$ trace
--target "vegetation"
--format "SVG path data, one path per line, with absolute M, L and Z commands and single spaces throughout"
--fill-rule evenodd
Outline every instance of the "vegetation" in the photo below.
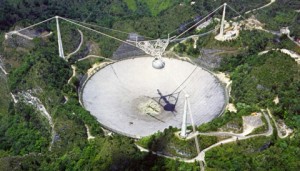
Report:
M 149 11 L 150 11 L 152 16 L 156 16 L 162 11 L 168 8 L 176 3 L 177 3 L 177 1 L 173 1 L 169 0 L 165 1 L 153 0 L 144 0 L 140 1 L 132 0 L 127 0 L 125 1 L 127 5 L 130 10 L 135 11 L 137 10 L 137 6 L 139 5 L 143 5 L 147 7 L 148 7 Z
M 242 30 L 239 35 L 237 39 L 232 40 L 223 42 L 218 41 L 214 39 L 214 34 L 210 34 L 210 35 L 199 39 L 197 43 L 198 46 L 202 48 L 215 48 L 227 50 L 235 50 L 243 52 L 256 53 L 262 51 L 267 48 L 271 48 L 273 45 L 273 36 L 272 34 L 261 31 L 255 30 L 252 31 L 248 30 Z
M 260 151 L 266 150 L 262 148 L 265 144 L 269 144 L 270 140 L 270 139 L 263 137 L 262 138 L 258 138 L 245 140 L 243 141 L 239 141 L 235 143 L 225 144 L 221 146 L 215 148 L 211 150 L 206 153 L 207 160 L 207 164 L 209 168 L 216 168 L 224 170 L 238 170 L 257 169 L 260 167 L 253 167 L 253 161 L 251 161 L 251 156 L 256 156 L 262 152 Z M 225 157 L 224 153 L 229 154 Z M 269 147 L 268 145 L 267 148 Z
M 199 48 L 195 47 L 194 46 L 194 40 L 190 38 L 191 39 L 186 40 L 186 42 L 184 43 L 179 43 L 175 46 L 174 51 L 182 55 L 186 55 L 196 58 L 200 55 L 200 51 Z
M 16 168 L 23 170 L 89 170 L 139 170 L 144 168 L 144 170 L 152 169 L 169 170 L 173 169 L 194 170 L 198 169 L 198 163 L 188 164 L 168 159 L 161 158 L 150 154 L 139 152 L 132 139 L 116 135 L 112 137 L 104 137 L 98 121 L 87 111 L 79 105 L 77 92 L 78 84 L 66 84 L 71 74 L 70 64 L 58 57 L 56 53 L 57 44 L 55 39 L 50 38 L 48 39 L 39 39 L 35 40 L 33 49 L 25 54 L 18 68 L 14 69 L 9 76 L 8 81 L 9 89 L 15 93 L 29 90 L 33 90 L 35 96 L 39 97 L 53 118 L 55 134 L 51 152 L 47 151 L 51 141 L 50 126 L 46 119 L 38 112 L 33 108 L 24 103 L 10 104 L 9 113 L 5 114 L 1 114 L 0 120 L 1 126 L 0 133 L 1 137 L 0 146 L 0 170 L 9 170 Z M 79 70 L 85 71 L 94 62 L 102 62 L 98 58 L 93 61 L 83 61 L 76 64 Z M 89 126 L 92 135 L 96 137 L 94 140 L 88 141 L 85 125 Z M 68 101 L 65 101 L 64 96 L 68 96 Z
M 234 121 L 240 128 L 242 125 L 242 116 L 245 116 L 257 111 L 259 111 L 259 108 L 254 105 L 253 106 L 247 105 L 243 103 L 237 103 L 236 107 L 237 107 L 238 112 L 237 113 L 226 111 L 222 116 L 215 119 L 208 123 L 203 124 L 198 127 L 198 130 L 201 132 L 211 132 L 218 131 L 218 128 L 220 128 L 231 121 Z
M 93 65 L 96 64 L 103 62 L 105 60 L 102 58 L 91 58 L 93 59 L 88 59 L 81 61 L 76 62 L 77 72 L 81 74 L 85 74 L 86 73 L 88 69 L 92 68 Z
M 42 152 L 47 152 L 50 140 L 50 134 L 49 127 L 47 124 L 46 119 L 40 116 L 37 111 L 36 111 L 31 107 L 20 101 L 14 108 L 10 108 L 9 114 L 1 115 L 0 121 L 1 125 L 0 133 L 1 137 L 1 142 L 0 146 L 1 150 L 7 151 L 8 154 L 17 155 L 24 155 L 33 152 L 41 153 Z
M 199 145 L 200 149 L 202 149 L 202 150 L 207 148 L 212 145 L 217 143 L 218 141 L 218 137 L 214 136 L 206 136 L 200 135 L 199 137 L 198 135 L 198 140 L 200 144 Z
M 299 8 L 299 2 L 298 2 L 294 0 L 278 0 L 278 1 L 267 8 L 258 12 L 256 15 L 259 20 L 266 24 L 266 28 L 272 30 L 279 31 L 280 28 L 289 26 L 292 32 L 292 34 L 297 36 L 298 37 L 300 36 L 299 29 L 300 14 L 295 11 Z
M 2 113 L 3 114 L 4 114 L 8 112 L 8 109 L 7 111 L 10 102 L 10 98 L 11 98 L 9 95 L 9 90 L 7 84 L 6 76 L 3 75 L 5 74 L 0 73 L 0 88 L 1 86 L 0 93 L 0 97 L 1 95 L 0 102 L 0 117 Z
M 190 158 L 197 156 L 193 139 L 184 141 L 173 135 L 179 129 L 169 128 L 164 131 L 142 139 L 136 142 L 133 139 L 117 135 L 105 136 L 97 120 L 79 104 L 77 90 L 81 76 L 95 63 L 104 62 L 99 59 L 90 59 L 76 63 L 76 60 L 91 54 L 107 57 L 111 56 L 121 43 L 103 36 L 98 36 L 80 28 L 84 35 L 84 42 L 79 52 L 68 62 L 58 57 L 55 27 L 55 23 L 46 23 L 36 29 L 42 31 L 54 31 L 54 36 L 46 38 L 27 41 L 17 36 L 12 39 L 4 40 L 4 34 L 16 26 L 26 26 L 57 15 L 129 32 L 137 32 L 142 35 L 155 38 L 160 38 L 179 33 L 195 21 L 196 17 L 202 17 L 226 1 L 213 1 L 199 0 L 192 6 L 189 0 L 177 1 L 139 0 L 66 1 L 12 0 L 2 0 L 0 8 L 0 41 L 3 42 L 0 48 L 0 54 L 5 60 L 5 67 L 10 73 L 7 79 L 1 72 L 0 82 L 0 170 L 199 170 L 199 163 L 193 163 L 189 164 L 157 156 L 150 153 L 141 153 L 135 143 L 162 154 Z M 268 107 L 276 117 L 283 119 L 286 124 L 294 130 L 293 136 L 281 140 L 275 135 L 271 137 L 259 137 L 228 144 L 224 144 L 211 150 L 206 153 L 207 170 L 270 170 L 276 168 L 282 170 L 299 170 L 300 150 L 300 98 L 299 94 L 300 86 L 299 66 L 288 56 L 276 51 L 272 51 L 263 55 L 257 55 L 262 51 L 277 48 L 286 48 L 299 53 L 299 48 L 286 37 L 277 37 L 261 31 L 242 31 L 238 39 L 227 42 L 215 42 L 213 34 L 198 40 L 197 45 L 198 49 L 193 49 L 193 40 L 188 40 L 184 43 L 179 43 L 175 50 L 180 53 L 196 57 L 200 54 L 201 48 L 213 48 L 234 51 L 234 55 L 225 57 L 219 70 L 230 74 L 232 81 L 232 95 L 231 100 L 237 108 L 237 113 L 226 112 L 220 117 L 209 123 L 199 126 L 197 130 L 203 132 L 217 131 L 232 122 L 241 127 L 242 122 L 241 117 Z M 300 37 L 299 14 L 294 11 L 300 3 L 292 0 L 279 0 L 265 10 L 256 11 L 255 16 L 266 24 L 267 29 L 276 30 L 283 26 L 290 26 L 293 36 Z M 15 105 L 10 98 L 10 92 L 15 93 L 32 90 L 34 95 L 40 99 L 53 119 L 55 133 L 51 152 L 48 150 L 52 140 L 51 129 L 47 120 L 34 108 L 21 101 Z M 68 54 L 76 49 L 80 40 L 78 31 L 79 27 L 72 26 L 60 20 L 65 52 Z M 240 12 L 244 12 L 270 2 L 267 0 L 231 0 L 226 2 Z M 219 141 L 218 137 L 198 136 L 201 150 Z M 128 35 L 105 30 L 98 27 L 93 28 L 125 40 Z M 70 65 L 76 65 L 78 74 L 68 85 L 66 81 L 72 76 Z M 87 140 L 86 126 L 90 127 L 91 133 L 96 139 Z M 278 95 L 280 101 L 276 106 L 272 100 Z M 234 12 L 228 12 L 228 16 L 236 16 Z M 264 131 L 262 126 L 256 132 Z M 208 28 L 216 26 L 213 24 Z
M 259 52 L 270 49 L 283 48 L 292 50 L 299 53 L 299 48 L 285 36 L 277 37 L 270 34 L 259 31 L 242 31 L 238 39 L 227 42 L 217 42 L 213 39 L 213 35 L 199 39 L 198 46 L 206 48 L 216 48 L 228 50 L 234 49 L 239 51 L 237 55 L 224 57 L 220 69 L 218 70 L 229 73 L 233 82 L 232 85 L 231 100 L 236 106 L 238 111 L 236 115 L 227 111 L 223 116 L 213 120 L 209 123 L 201 125 L 197 130 L 206 132 L 213 131 L 217 131 L 220 127 L 225 126 L 228 122 L 236 119 L 241 125 L 241 116 L 249 114 L 262 108 L 269 108 L 276 117 L 284 120 L 294 131 L 293 137 L 283 140 L 278 138 L 275 134 L 270 138 L 263 137 L 246 140 L 219 146 L 211 150 L 206 153 L 207 170 L 250 170 L 271 169 L 275 167 L 288 170 L 298 170 L 300 156 L 291 151 L 299 151 L 299 134 L 298 132 L 300 123 L 299 116 L 299 103 L 300 97 L 297 92 L 299 91 L 299 65 L 289 56 L 277 51 L 272 51 L 263 55 L 258 55 Z M 299 28 L 299 23 L 296 22 L 294 10 L 282 15 L 286 18 L 285 23 L 279 21 L 274 22 L 274 26 L 270 26 L 272 21 L 269 14 L 266 15 L 267 28 L 277 30 L 286 24 L 292 25 L 291 29 L 293 35 L 298 35 L 294 25 Z M 283 13 L 281 9 L 284 8 L 288 10 L 286 6 L 277 3 L 277 10 L 272 9 L 272 13 Z M 266 125 L 255 130 L 252 134 L 265 132 Z M 277 95 L 281 97 L 278 105 L 275 105 L 273 101 Z M 272 160 L 271 164 L 266 161 Z M 274 157 L 275 152 L 278 157 Z
M 231 58 L 227 62 L 234 65 L 228 65 L 226 66 L 230 66 L 229 70 L 232 69 L 234 70 L 231 75 L 233 80 L 232 89 L 232 95 L 235 101 L 248 104 L 255 104 L 264 107 L 270 106 L 274 106 L 272 101 L 278 94 L 282 99 L 280 107 L 275 107 L 276 109 L 281 108 L 280 112 L 275 113 L 282 118 L 288 117 L 283 113 L 286 111 L 292 115 L 299 114 L 299 108 L 297 107 L 299 103 L 299 97 L 296 92 L 297 92 L 299 84 L 299 67 L 295 61 L 287 55 L 276 51 L 272 51 L 264 55 L 254 55 L 246 57 L 247 58 L 239 56 Z M 242 62 L 237 58 L 245 58 L 243 64 L 237 66 L 233 64 L 237 61 Z M 287 101 L 283 100 L 285 99 L 290 99 Z
M 186 158 L 192 158 L 197 156 L 196 148 L 194 139 L 192 139 L 184 141 L 175 135 L 175 132 L 179 132 L 180 131 L 176 128 L 168 128 L 170 129 L 165 129 L 164 132 L 159 132 L 154 134 L 149 137 L 142 138 L 142 139 L 137 142 L 137 144 L 141 145 L 143 147 L 155 152 L 169 156 L 174 156 Z
M 299 65 L 290 57 L 282 53 L 276 51 L 272 51 L 263 55 L 258 55 L 249 49 L 246 53 L 232 57 L 228 57 L 223 60 L 221 71 L 229 72 L 233 82 L 231 95 L 234 103 L 238 106 L 242 103 L 257 108 L 269 108 L 277 118 L 281 118 L 295 131 L 293 137 L 282 140 L 275 135 L 269 140 L 265 137 L 257 138 L 224 145 L 210 150 L 206 155 L 206 160 L 209 168 L 224 170 L 240 170 L 263 169 L 280 168 L 288 170 L 297 170 L 299 167 L 299 162 L 300 156 L 292 151 L 299 151 L 299 103 L 300 97 L 298 92 L 300 83 L 299 80 Z M 274 104 L 273 100 L 277 95 L 281 98 L 279 105 Z M 210 127 L 221 118 L 219 118 L 208 124 Z M 265 128 L 261 127 L 254 131 L 258 133 Z M 229 156 L 226 159 L 222 156 Z M 227 118 L 225 113 L 223 117 Z M 275 152 L 277 157 L 274 156 Z
M 294 151 L 299 151 L 299 142 L 295 141 L 295 139 L 287 140 L 277 140 L 271 139 L 264 137 L 259 137 L 261 138 L 250 139 L 217 147 L 206 153 L 208 167 L 217 169 L 216 168 L 224 170 L 249 170 L 254 169 L 271 170 L 275 168 L 283 168 L 287 170 L 298 170 L 299 166 L 299 153 L 295 153 Z
M 139 145 L 154 152 L 168 156 L 175 157 L 179 157 L 191 159 L 197 156 L 197 152 L 196 148 L 195 139 L 193 138 L 186 140 L 181 139 L 179 136 L 179 129 L 170 127 L 170 128 L 164 130 L 163 132 L 159 132 L 147 137 L 144 137 L 136 142 Z M 204 149 L 218 142 L 218 138 L 214 136 L 205 136 L 199 135 L 201 136 L 197 136 L 200 146 L 201 149 Z

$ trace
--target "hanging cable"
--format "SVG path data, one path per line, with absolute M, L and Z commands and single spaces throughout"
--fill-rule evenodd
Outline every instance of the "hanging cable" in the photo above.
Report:
M 77 23 L 62 17 L 58 17 L 66 21 L 78 26 L 86 29 L 97 33 L 102 35 L 116 40 L 129 45 L 134 47 L 138 48 L 138 47 L 128 42 L 123 40 L 110 35 L 104 33 L 93 29 L 83 25 Z
M 58 17 L 60 18 L 84 28 L 91 30 L 96 31 L 96 30 L 89 28 L 85 26 L 84 25 L 93 26 L 91 27 L 96 27 L 100 28 L 117 32 L 125 34 L 129 34 L 131 33 L 127 32 L 110 28 L 109 28 L 102 26 L 91 24 L 70 19 L 62 17 Z M 213 11 L 206 16 L 202 19 L 193 25 L 177 36 L 170 39 L 177 39 L 190 30 L 194 27 L 196 26 L 204 20 L 208 18 L 209 16 L 217 11 L 222 7 L 225 5 L 223 4 Z M 49 21 L 55 18 L 56 17 L 52 17 L 50 18 L 45 20 L 27 27 L 23 28 L 19 30 L 15 30 L 18 32 L 28 29 L 41 24 L 45 22 Z M 228 7 L 236 13 L 244 19 L 246 19 L 246 18 L 229 5 L 227 4 Z M 126 42 L 122 40 L 106 34 L 101 32 L 100 34 L 104 35 L 125 43 Z M 148 38 L 154 40 L 153 38 L 145 36 L 142 37 Z M 174 33 L 177 29 L 173 31 L 170 34 Z M 189 24 L 193 22 L 193 21 L 186 23 Z M 133 45 L 127 42 L 126 43 L 128 44 L 133 46 Z M 82 25 L 80 25 L 81 23 Z
M 174 30 L 168 34 L 170 35 L 178 30 L 179 29 L 176 29 Z M 194 22 L 195 21 L 191 21 L 189 22 L 184 24 L 187 25 L 188 25 Z
M 17 32 L 21 32 L 22 31 L 33 27 L 41 24 L 46 22 L 55 18 L 56 17 L 52 17 L 50 18 L 45 20 L 32 25 L 21 29 L 20 30 L 16 30 Z
M 170 94 L 174 94 L 177 90 L 179 90 L 180 87 L 189 79 L 196 70 L 198 67 L 199 66 L 195 66 L 195 67 L 192 71 L 182 83 Z
M 173 42 L 185 40 L 193 37 L 202 37 L 207 35 L 213 32 L 214 31 L 216 30 L 214 29 L 213 29 L 209 31 L 204 33 L 201 33 L 197 35 L 193 35 L 186 37 L 175 39 L 173 39 L 169 42 Z
M 243 19 L 247 19 L 242 15 L 229 5 L 227 4 L 228 7 L 240 16 L 237 17 L 242 17 Z
M 99 28 L 108 30 L 117 32 L 125 34 L 130 34 L 132 33 L 123 31 L 110 28 L 102 26 L 97 25 L 84 22 L 77 21 L 72 19 L 66 18 L 64 18 L 74 22 L 79 23 L 83 25 L 86 25 L 94 27 L 98 27 Z M 143 37 L 151 39 L 153 39 L 153 38 L 145 36 L 141 36 Z
M 174 38 L 175 39 L 179 38 L 180 37 L 184 34 L 190 30 L 194 27 L 198 25 L 200 23 L 204 21 L 202 20 L 204 20 L 209 17 L 209 16 L 217 11 L 222 7 L 225 5 L 222 5 L 220 6 L 212 12 L 196 23 L 189 28 L 187 29 L 183 32 Z

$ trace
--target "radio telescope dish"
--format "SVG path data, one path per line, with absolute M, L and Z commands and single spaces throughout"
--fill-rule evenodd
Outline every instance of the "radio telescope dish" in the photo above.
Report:
M 185 61 L 171 58 L 164 58 L 164 62 L 159 59 L 153 61 L 153 57 L 137 57 L 139 58 L 127 59 L 113 63 L 101 69 L 89 78 L 82 90 L 82 105 L 95 116 L 102 126 L 116 133 L 131 137 L 138 138 L 150 135 L 158 131 L 162 131 L 170 126 L 180 128 L 182 123 L 183 114 L 184 108 L 185 94 L 190 94 L 189 100 L 195 125 L 199 125 L 210 121 L 221 114 L 226 104 L 226 91 L 218 79 L 208 71 L 198 66 Z M 191 122 L 188 116 L 186 124 L 190 126 Z M 161 69 L 155 69 L 163 66 L 165 61 L 167 64 Z M 153 66 L 148 64 L 152 62 Z

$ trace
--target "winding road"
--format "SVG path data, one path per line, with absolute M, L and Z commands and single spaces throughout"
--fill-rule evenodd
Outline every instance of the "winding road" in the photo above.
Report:
M 69 85 L 70 83 L 71 82 L 72 78 L 76 76 L 76 69 L 77 69 L 75 65 L 71 65 L 72 71 L 72 76 L 69 78 L 68 83 Z
M 195 161 L 203 161 L 205 164 L 205 153 L 211 149 L 215 147 L 219 146 L 223 144 L 234 142 L 238 140 L 243 140 L 256 137 L 263 136 L 271 136 L 273 133 L 273 128 L 269 117 L 265 112 L 265 110 L 262 110 L 262 112 L 267 121 L 268 125 L 268 131 L 264 133 L 260 134 L 251 135 L 247 136 L 242 133 L 241 134 L 237 134 L 226 132 L 219 132 L 203 133 L 199 133 L 199 135 L 216 136 L 228 136 L 233 135 L 231 138 L 223 140 L 201 151 L 199 155 L 196 157 L 192 159 L 188 160 L 182 160 L 185 162 L 191 163 Z
M 264 133 L 252 135 L 246 135 L 250 133 L 249 132 L 245 133 L 244 132 L 239 134 L 228 132 L 213 132 L 203 133 L 197 132 L 187 138 L 189 139 L 193 138 L 198 135 L 213 136 L 230 136 L 231 138 L 226 139 L 219 142 L 210 146 L 207 148 L 201 151 L 195 158 L 191 159 L 187 159 L 183 158 L 175 157 L 168 156 L 151 151 L 140 146 L 136 144 L 137 148 L 142 152 L 150 152 L 153 154 L 163 157 L 171 159 L 177 160 L 188 163 L 192 163 L 196 161 L 205 163 L 205 153 L 211 149 L 218 146 L 229 143 L 234 142 L 238 140 L 243 140 L 247 139 L 261 136 L 265 136 L 267 137 L 272 135 L 273 133 L 273 128 L 271 122 L 270 117 L 272 117 L 270 113 L 269 114 L 266 114 L 266 110 L 261 109 L 263 110 L 261 110 L 266 119 L 268 126 L 268 130 Z
M 81 30 L 77 29 L 80 34 L 81 39 L 79 44 L 76 50 L 67 55 L 66 58 L 67 60 L 73 55 L 79 51 L 83 43 L 83 34 Z
M 244 13 L 246 14 L 259 10 L 265 8 L 269 6 L 275 2 L 277 1 L 275 0 L 271 0 L 269 3 L 258 8 L 251 10 L 250 10 Z
M 272 114 L 271 115 L 271 111 L 267 108 L 267 111 L 274 124 L 276 128 L 278 137 L 282 139 L 283 139 L 289 136 L 292 131 L 290 133 L 286 128 L 285 130 L 286 134 L 284 135 L 282 134 L 279 127 Z

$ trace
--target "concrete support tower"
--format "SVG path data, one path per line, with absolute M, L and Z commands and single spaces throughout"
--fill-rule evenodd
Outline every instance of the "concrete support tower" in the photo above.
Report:
M 221 23 L 220 30 L 220 36 L 222 36 L 223 38 L 224 32 L 224 23 L 226 11 L 226 7 L 227 5 L 228 4 L 224 3 L 223 11 Z
M 64 59 L 65 59 L 63 48 L 61 37 L 60 29 L 59 24 L 59 19 L 58 21 L 59 17 L 58 16 L 54 17 L 56 18 L 57 34 L 58 40 L 59 56 Z
M 219 34 L 215 37 L 216 40 L 223 41 L 225 40 L 224 35 L 224 25 L 225 21 L 226 9 L 227 4 L 225 2 L 223 5 L 223 12 L 220 26 L 220 30 Z
M 187 124 L 187 112 L 189 103 L 188 100 L 189 95 L 186 94 L 185 97 L 184 109 L 183 118 L 181 130 L 180 136 L 183 138 L 186 138 L 187 134 L 186 132 Z

